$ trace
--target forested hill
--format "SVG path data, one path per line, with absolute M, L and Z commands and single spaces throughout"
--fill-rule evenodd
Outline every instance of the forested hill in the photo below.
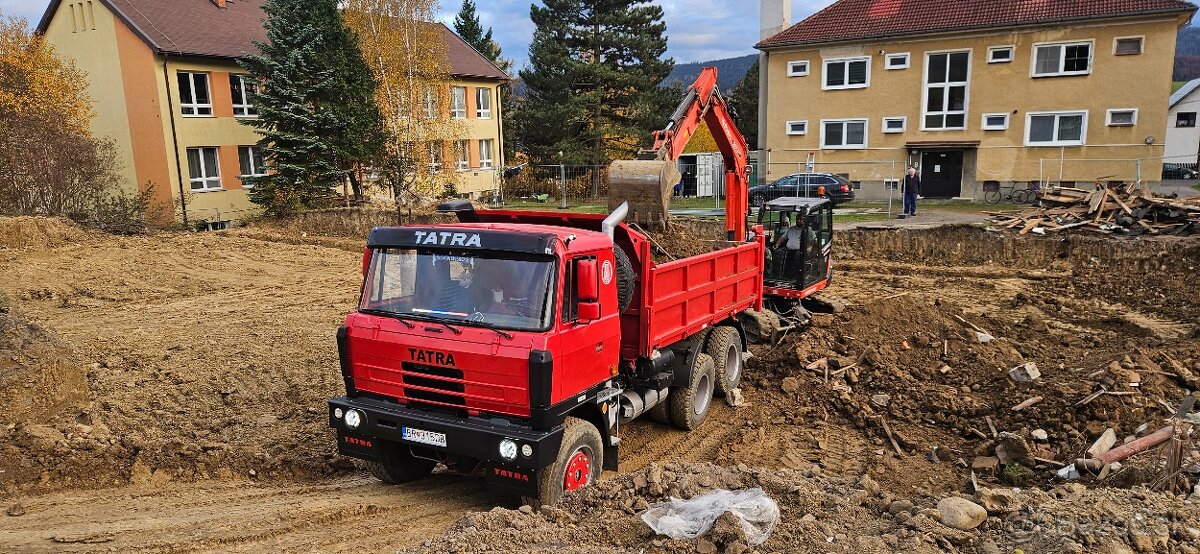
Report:
M 1173 78 L 1174 81 L 1186 81 L 1200 77 L 1200 28 L 1189 26 L 1179 31 L 1177 36 L 1176 53 Z
M 694 81 L 704 67 L 715 66 L 718 70 L 718 86 L 724 91 L 729 91 L 740 81 L 757 58 L 757 54 L 751 54 L 745 56 L 725 59 L 690 63 L 677 63 L 672 71 L 664 81 L 661 86 L 671 86 L 678 83 L 686 87 Z

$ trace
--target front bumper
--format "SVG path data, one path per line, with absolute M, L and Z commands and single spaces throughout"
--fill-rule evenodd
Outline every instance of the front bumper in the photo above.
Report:
M 538 431 L 529 426 L 514 424 L 507 420 L 472 417 L 463 418 L 411 408 L 394 403 L 365 397 L 337 397 L 328 402 L 328 424 L 337 431 L 339 454 L 370 461 L 381 461 L 379 440 L 413 448 L 415 454 L 430 457 L 431 453 L 443 460 L 449 455 L 465 456 L 485 461 L 488 485 L 513 489 L 525 493 L 529 484 L 536 486 L 535 472 L 554 463 L 562 440 L 563 430 L 562 426 L 546 431 Z M 404 427 L 445 434 L 446 446 L 442 447 L 410 441 L 401 436 Z M 342 419 L 335 418 L 334 411 L 339 408 L 344 411 L 356 408 L 365 415 L 357 429 L 350 431 Z M 506 438 L 517 442 L 519 452 L 514 460 L 504 460 L 499 453 L 499 443 Z M 524 445 L 532 446 L 533 454 L 527 457 L 521 454 Z

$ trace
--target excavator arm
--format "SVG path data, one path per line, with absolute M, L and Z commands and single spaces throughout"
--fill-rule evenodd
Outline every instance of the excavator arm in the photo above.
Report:
M 717 86 L 717 68 L 707 66 L 691 86 L 663 129 L 654 132 L 654 147 L 639 152 L 638 160 L 616 160 L 610 165 L 609 204 L 610 210 L 627 201 L 630 209 L 630 219 L 641 225 L 653 228 L 666 228 L 669 218 L 669 201 L 673 187 L 681 179 L 675 164 L 702 121 L 706 123 L 723 157 L 726 204 L 726 231 L 728 240 L 744 240 L 746 235 L 747 193 L 749 174 L 747 142 L 734 123 L 728 102 Z

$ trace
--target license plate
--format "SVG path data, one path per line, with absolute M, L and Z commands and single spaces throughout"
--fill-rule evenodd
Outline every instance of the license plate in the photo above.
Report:
M 401 427 L 401 438 L 408 441 L 440 447 L 447 447 L 446 434 L 408 427 Z

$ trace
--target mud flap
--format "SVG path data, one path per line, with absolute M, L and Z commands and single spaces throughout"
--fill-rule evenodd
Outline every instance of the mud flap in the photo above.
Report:
M 537 481 L 538 471 L 549 471 L 549 467 L 541 469 L 523 468 L 494 461 L 488 461 L 485 468 L 485 483 L 489 490 L 529 497 L 536 497 L 538 493 Z

